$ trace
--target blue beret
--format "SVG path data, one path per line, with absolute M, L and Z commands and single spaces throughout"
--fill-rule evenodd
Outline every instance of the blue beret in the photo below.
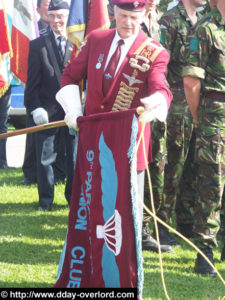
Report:
M 48 11 L 63 9 L 68 9 L 69 11 L 69 5 L 67 1 L 61 0 L 51 0 L 48 8 Z

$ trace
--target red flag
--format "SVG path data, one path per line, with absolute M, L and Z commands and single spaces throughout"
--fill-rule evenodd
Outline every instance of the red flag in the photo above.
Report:
M 0 3 L 0 30 L 1 34 L 0 47 L 0 54 L 4 54 L 8 52 L 10 52 L 11 55 L 12 53 L 11 43 L 10 40 L 9 33 L 7 21 L 6 15 L 5 8 L 4 0 L 1 0 Z
M 92 30 L 99 29 L 108 29 L 110 25 L 109 15 L 108 14 L 107 5 L 108 1 L 106 0 L 91 0 L 88 5 L 87 19 L 86 34 L 86 38 Z
M 137 288 L 141 296 L 143 281 L 143 273 L 141 243 L 141 226 L 137 215 L 138 206 L 136 184 L 136 161 L 135 150 L 137 134 L 137 119 L 135 115 L 136 109 L 98 114 L 78 118 L 79 136 L 70 209 L 67 236 L 59 267 L 58 277 L 55 287 L 59 288 L 105 288 Z

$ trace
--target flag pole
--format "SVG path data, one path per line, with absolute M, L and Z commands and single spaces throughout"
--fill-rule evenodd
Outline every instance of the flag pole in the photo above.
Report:
M 51 129 L 53 128 L 66 126 L 66 124 L 64 120 L 59 121 L 53 122 L 52 122 L 41 125 L 33 126 L 34 127 L 29 127 L 17 130 L 4 133 L 0 134 L 0 140 L 3 139 L 10 137 L 24 134 L 28 134 L 44 130 Z

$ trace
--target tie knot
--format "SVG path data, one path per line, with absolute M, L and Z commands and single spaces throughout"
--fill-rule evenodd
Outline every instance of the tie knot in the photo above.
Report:
M 124 44 L 124 40 L 122 39 L 121 38 L 118 42 L 118 45 L 119 47 L 123 45 Z
M 64 37 L 62 36 L 58 36 L 58 38 L 57 38 L 60 42 L 64 41 Z

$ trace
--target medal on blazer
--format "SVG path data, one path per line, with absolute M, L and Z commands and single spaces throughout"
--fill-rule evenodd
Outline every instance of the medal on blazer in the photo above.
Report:
M 98 60 L 98 61 L 96 65 L 96 69 L 100 69 L 102 64 L 101 64 L 103 60 L 104 56 L 104 54 L 100 54 Z

